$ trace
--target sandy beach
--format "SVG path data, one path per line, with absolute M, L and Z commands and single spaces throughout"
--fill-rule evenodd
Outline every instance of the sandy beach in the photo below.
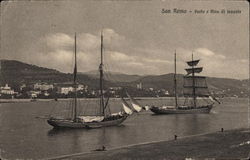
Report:
M 187 158 L 198 159 L 210 158 L 223 159 L 249 159 L 250 153 L 250 129 L 245 128 L 245 129 L 226 130 L 213 133 L 204 134 L 185 137 L 177 137 L 177 140 L 172 140 L 168 141 L 156 142 L 145 144 L 141 144 L 127 147 L 111 149 L 107 148 L 106 151 L 93 151 L 89 153 L 81 153 L 51 158 L 54 159 L 79 159 L 90 160 L 94 159 L 97 160 L 101 160 L 120 159 L 122 160 L 133 159 L 183 159 Z

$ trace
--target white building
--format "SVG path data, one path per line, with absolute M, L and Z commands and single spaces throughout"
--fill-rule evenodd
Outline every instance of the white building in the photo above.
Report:
M 155 89 L 153 88 L 149 88 L 150 91 L 153 91 Z
M 51 84 L 41 83 L 37 83 L 35 84 L 34 85 L 34 89 L 38 89 L 42 91 L 46 91 L 50 89 L 53 89 L 53 85 Z
M 11 89 L 12 88 L 8 86 L 8 85 L 7 83 L 4 87 L 0 87 L 0 93 L 3 94 L 7 94 L 12 95 L 16 93 L 17 92 L 13 92 L 15 91 Z
M 70 86 L 71 87 L 61 87 L 60 89 L 60 93 L 63 94 L 68 94 L 69 92 L 73 92 L 74 90 L 74 88 Z
M 45 96 L 49 96 L 50 94 L 48 92 L 44 92 L 44 94 Z
M 121 87 L 109 87 L 110 90 L 121 90 L 123 88 Z
M 140 83 L 136 85 L 137 89 L 142 89 L 142 83 L 140 81 Z
M 20 87 L 21 92 L 23 89 L 24 88 L 26 87 L 26 84 L 22 84 Z
M 166 92 L 163 94 L 168 95 L 169 95 L 169 92 L 168 91 L 164 91 Z
M 79 84 L 77 88 L 77 91 L 84 90 L 88 88 L 88 87 L 81 84 Z
M 30 94 L 32 98 L 37 98 L 38 95 L 41 94 L 41 91 L 30 91 Z

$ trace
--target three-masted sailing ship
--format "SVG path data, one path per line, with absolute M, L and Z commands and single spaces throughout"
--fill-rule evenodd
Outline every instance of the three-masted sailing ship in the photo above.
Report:
M 110 110 L 108 103 L 109 97 L 106 101 L 104 97 L 103 80 L 103 36 L 101 33 L 101 62 L 99 66 L 100 78 L 100 102 L 99 104 L 100 114 L 91 116 L 81 115 L 78 112 L 77 93 L 77 62 L 76 41 L 76 34 L 75 36 L 75 40 L 74 57 L 75 61 L 73 77 L 74 95 L 74 104 L 72 110 L 72 117 L 70 118 L 59 118 L 51 117 L 47 120 L 48 124 L 49 124 L 56 128 L 84 128 L 88 129 L 93 128 L 98 128 L 102 127 L 113 126 L 121 124 L 127 117 L 133 113 L 133 112 L 129 106 L 123 98 L 122 97 L 122 102 L 123 108 L 120 112 L 111 114 L 111 113 L 107 114 L 106 109 Z
M 210 96 L 210 95 L 206 81 L 206 77 L 204 76 L 198 76 L 194 73 L 198 73 L 202 72 L 203 68 L 204 67 L 197 67 L 197 63 L 198 64 L 200 60 L 193 60 L 193 54 L 192 56 L 192 60 L 187 62 L 186 62 L 189 67 L 190 68 L 185 69 L 187 73 L 183 78 L 184 78 L 183 91 L 184 99 L 185 97 L 184 105 L 179 105 L 178 103 L 177 90 L 176 69 L 176 52 L 175 54 L 175 64 L 174 83 L 174 87 L 175 105 L 171 106 L 152 106 L 151 105 L 150 110 L 156 114 L 186 114 L 191 113 L 189 114 L 202 113 L 209 113 L 212 108 L 213 108 L 214 102 L 214 98 Z M 201 105 L 201 104 L 196 103 L 198 98 L 203 99 L 206 103 Z M 210 99 L 209 101 L 206 99 Z

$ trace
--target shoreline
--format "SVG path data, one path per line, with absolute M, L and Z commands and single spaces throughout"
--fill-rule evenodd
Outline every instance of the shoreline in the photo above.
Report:
M 50 101 L 55 101 L 54 97 L 53 99 L 37 99 L 34 101 L 30 101 L 33 99 L 0 99 L 0 103 L 12 103 L 33 102 L 41 101 L 45 102 Z M 171 99 L 175 97 L 136 97 L 133 99 L 140 100 L 146 100 L 155 99 L 159 100 L 166 99 Z M 223 98 L 218 98 L 221 99 L 247 99 L 243 97 L 237 97 L 239 98 L 233 97 L 225 97 Z M 77 98 L 80 100 L 96 100 L 99 98 Z M 59 98 L 56 100 L 61 101 L 63 101 L 73 99 L 71 98 Z M 114 100 L 118 100 L 121 98 L 112 98 L 114 97 L 110 98 L 110 99 Z M 185 97 L 179 97 L 181 99 Z M 128 99 L 127 97 L 124 99 Z
M 197 158 L 220 158 L 225 159 L 230 158 L 244 159 L 250 158 L 250 128 L 239 128 L 241 129 L 236 129 L 213 132 L 205 133 L 194 135 L 179 137 L 175 141 L 174 138 L 170 140 L 155 141 L 129 145 L 111 148 L 107 148 L 107 151 L 92 151 L 59 156 L 55 157 L 45 158 L 49 160 L 58 159 L 93 159 L 100 160 L 117 159 L 118 157 L 122 159 L 174 159 Z

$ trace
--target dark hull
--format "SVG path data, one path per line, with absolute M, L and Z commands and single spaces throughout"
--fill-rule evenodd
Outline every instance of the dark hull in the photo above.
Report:
M 156 114 L 197 114 L 206 113 L 210 113 L 211 109 L 212 109 L 213 105 L 208 105 L 206 106 L 194 108 L 179 109 L 179 108 L 170 109 L 166 109 L 157 107 L 154 106 L 149 109 Z
M 48 124 L 49 124 L 55 128 L 74 128 L 76 129 L 83 128 L 87 129 L 96 128 L 106 127 L 118 125 L 122 123 L 128 116 L 126 115 L 119 118 L 112 120 L 107 120 L 99 122 L 90 122 L 86 123 L 80 122 L 74 122 L 71 120 L 67 120 L 51 119 L 47 120 Z

